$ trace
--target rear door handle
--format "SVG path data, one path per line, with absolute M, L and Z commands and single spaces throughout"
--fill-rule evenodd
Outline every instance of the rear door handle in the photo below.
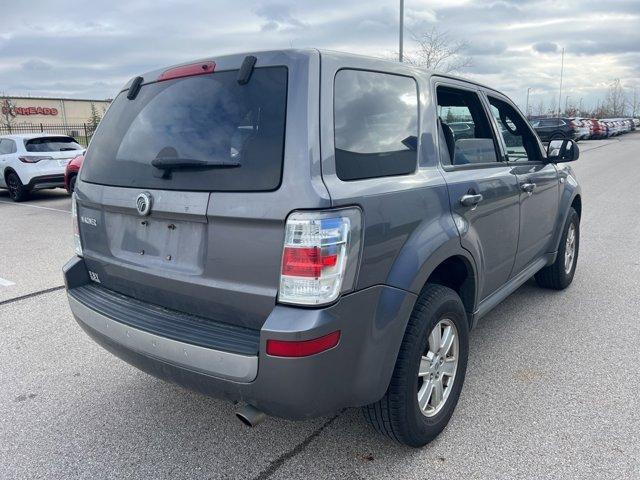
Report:
M 529 194 L 532 194 L 536 187 L 536 184 L 534 183 L 524 183 L 520 185 L 520 186 L 523 191 Z
M 460 203 L 465 206 L 470 206 L 474 207 L 478 205 L 483 199 L 483 198 L 482 194 L 464 194 L 460 199 Z

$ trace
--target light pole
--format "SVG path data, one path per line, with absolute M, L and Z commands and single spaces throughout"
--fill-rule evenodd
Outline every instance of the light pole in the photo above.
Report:
M 564 50 L 565 52 L 564 46 L 562 50 L 561 62 L 561 66 L 560 85 L 559 89 L 558 110 L 558 118 L 560 115 L 561 104 L 562 92 L 563 70 L 564 60 Z
M 527 89 L 526 102 L 526 106 L 525 113 L 528 120 L 530 116 L 529 111 L 529 96 L 531 88 L 532 87 L 528 87 Z
M 404 27 L 403 29 L 404 19 L 404 0 L 400 0 L 399 23 L 399 62 L 403 62 L 403 33 Z

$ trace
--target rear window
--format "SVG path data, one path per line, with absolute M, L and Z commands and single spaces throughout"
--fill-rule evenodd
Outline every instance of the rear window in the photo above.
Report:
M 27 152 L 55 152 L 68 151 L 81 150 L 84 148 L 71 137 L 51 136 L 53 137 L 41 137 L 25 140 L 25 148 Z
M 143 86 L 135 100 L 128 100 L 125 92 L 119 94 L 109 109 L 93 138 L 83 166 L 83 181 L 114 186 L 172 190 L 263 191 L 277 189 L 281 179 L 284 149 L 287 79 L 287 67 L 257 67 L 246 85 L 237 83 L 238 71 L 234 70 L 153 83 Z M 202 168 L 193 165 L 202 162 L 224 166 Z M 159 160 L 174 167 L 158 169 Z M 184 163 L 192 163 L 186 169 Z

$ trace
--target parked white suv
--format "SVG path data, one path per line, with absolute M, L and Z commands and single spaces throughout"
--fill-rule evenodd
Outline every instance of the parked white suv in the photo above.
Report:
M 26 199 L 31 191 L 38 189 L 64 187 L 64 173 L 67 163 L 85 149 L 71 137 L 64 135 L 43 134 L 4 135 L 0 137 L 0 188 L 8 189 L 11 199 L 18 202 Z

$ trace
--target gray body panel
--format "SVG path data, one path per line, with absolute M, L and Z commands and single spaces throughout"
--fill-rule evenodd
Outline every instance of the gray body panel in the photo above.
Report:
M 490 166 L 443 167 L 435 102 L 435 86 L 437 82 L 500 95 L 484 86 L 389 61 L 315 50 L 295 50 L 256 53 L 257 66 L 286 65 L 289 73 L 286 134 L 283 174 L 279 189 L 268 192 L 188 192 L 149 190 L 154 200 L 151 216 L 138 217 L 134 208 L 139 189 L 90 184 L 79 179 L 76 187 L 79 215 L 97 220 L 95 226 L 80 222 L 85 259 L 72 260 L 64 270 L 69 290 L 87 283 L 89 271 L 98 275 L 103 287 L 151 304 L 261 332 L 256 375 L 252 381 L 237 381 L 215 371 L 179 363 L 169 355 L 159 358 L 138 345 L 125 343 L 91 324 L 90 305 L 73 306 L 77 321 L 96 340 L 118 356 L 152 374 L 206 393 L 249 402 L 271 414 L 292 418 L 318 416 L 346 406 L 366 405 L 381 398 L 388 386 L 409 316 L 424 284 L 441 263 L 453 256 L 463 260 L 476 285 L 467 308 L 471 325 L 545 265 L 553 262 L 569 207 L 581 190 L 569 167 L 541 162 L 499 162 Z M 419 96 L 418 161 L 414 172 L 404 175 L 342 182 L 336 173 L 334 138 L 334 76 L 343 67 L 409 76 L 416 80 Z M 358 273 L 353 288 L 332 305 L 321 308 L 302 308 L 280 305 L 276 302 L 286 218 L 294 210 L 331 208 L 356 205 L 362 212 L 363 234 Z M 340 329 L 340 343 L 330 350 L 310 357 L 289 359 L 265 355 L 266 339 L 295 340 L 312 339 Z M 245 54 L 214 58 L 218 70 L 238 69 Z M 460 205 L 460 197 L 472 190 L 483 195 L 483 201 L 475 208 Z M 524 181 L 538 185 L 531 197 L 520 188 Z M 162 70 L 143 75 L 154 79 Z
M 286 126 L 283 174 L 280 188 L 271 192 L 191 192 L 126 188 L 92 184 L 79 179 L 77 185 L 79 214 L 97 220 L 97 226 L 82 223 L 81 233 L 88 267 L 98 275 L 103 285 L 121 293 L 170 308 L 233 324 L 259 329 L 275 305 L 286 216 L 292 211 L 292 198 L 297 209 L 330 207 L 327 189 L 321 181 L 318 136 L 318 97 L 319 55 L 317 51 L 256 53 L 259 66 L 287 65 L 289 77 L 287 117 L 305 121 L 289 121 Z M 140 218 L 136 211 L 136 197 L 142 191 L 148 191 L 154 200 L 150 217 Z M 239 68 L 245 54 L 216 58 L 216 72 Z M 144 78 L 155 79 L 161 71 L 144 74 Z

